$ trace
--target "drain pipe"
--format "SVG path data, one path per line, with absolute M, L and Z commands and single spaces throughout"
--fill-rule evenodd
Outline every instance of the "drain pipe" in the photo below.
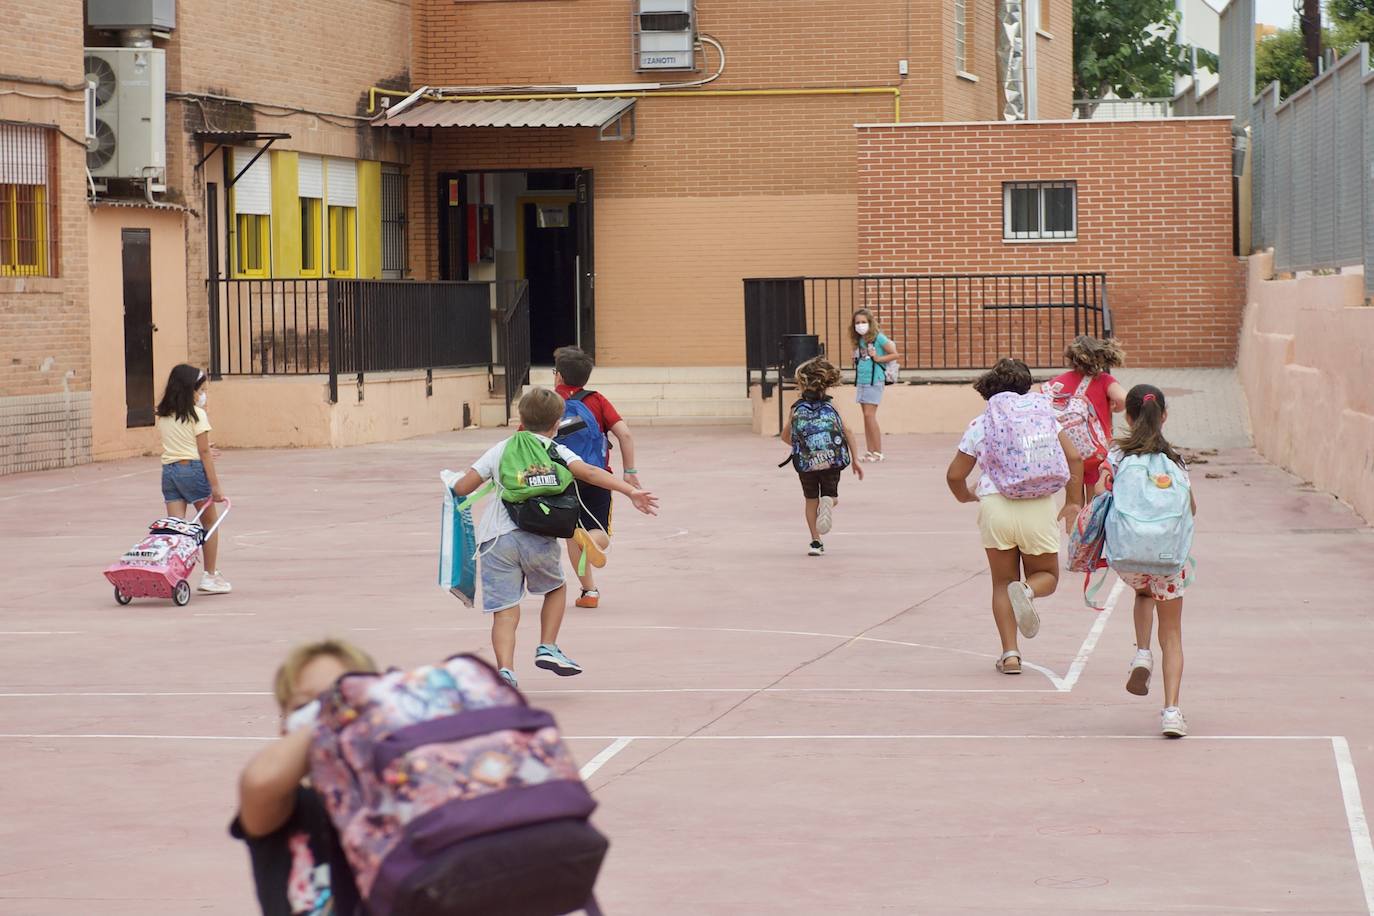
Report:
M 1037 69 L 1038 33 L 1040 26 L 1039 16 L 1040 8 L 1039 0 L 1023 0 L 1024 24 L 1025 96 L 1025 116 L 1027 120 L 1038 120 L 1038 86 Z

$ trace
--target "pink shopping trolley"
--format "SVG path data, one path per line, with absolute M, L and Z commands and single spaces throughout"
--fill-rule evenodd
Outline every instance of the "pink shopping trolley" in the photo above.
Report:
M 187 606 L 191 597 L 190 578 L 200 558 L 204 542 L 212 535 L 229 513 L 230 503 L 225 499 L 224 508 L 214 525 L 207 530 L 198 521 L 211 501 L 207 501 L 191 520 L 167 517 L 159 519 L 149 526 L 149 534 L 103 573 L 114 587 L 115 601 L 121 605 L 127 605 L 135 598 L 170 598 L 178 606 Z

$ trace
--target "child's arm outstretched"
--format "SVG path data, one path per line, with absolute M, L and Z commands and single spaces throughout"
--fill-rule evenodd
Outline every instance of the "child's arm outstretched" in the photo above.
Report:
M 627 423 L 622 419 L 613 424 L 609 431 L 611 435 L 615 437 L 620 450 L 623 467 L 624 479 L 634 488 L 639 489 L 641 485 L 638 477 L 636 460 L 635 443 Z
M 1078 451 L 1066 433 L 1061 431 L 1059 435 L 1059 440 L 1069 465 L 1070 479 L 1065 489 L 1066 499 L 1064 506 L 1059 514 L 1059 519 L 1064 522 L 1066 531 L 1071 531 L 1077 517 L 1082 508 L 1084 468 L 1084 463 Z
M 637 509 L 646 515 L 657 515 L 658 500 L 652 493 L 633 486 L 628 481 L 620 479 L 600 468 L 595 467 L 581 460 L 569 463 L 569 469 L 576 479 L 605 489 L 621 493 L 629 497 Z
M 967 482 L 976 465 L 976 458 L 959 450 L 947 470 L 947 485 L 958 502 L 963 503 L 978 502 L 976 495 L 970 491 Z
M 212 490 L 212 501 L 217 502 L 224 502 L 226 498 L 223 493 L 217 474 L 217 470 L 215 466 L 213 450 L 210 444 L 208 432 L 202 432 L 196 436 L 197 449 L 204 468 L 205 473 Z

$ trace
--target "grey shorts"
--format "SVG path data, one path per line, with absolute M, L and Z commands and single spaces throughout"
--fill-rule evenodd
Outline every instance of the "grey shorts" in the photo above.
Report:
M 881 384 L 860 384 L 856 386 L 857 390 L 856 402 L 860 404 L 871 404 L 876 405 L 881 403 L 883 396 L 885 385 Z
M 563 586 L 564 577 L 560 547 L 556 539 L 519 530 L 503 534 L 494 541 L 485 542 L 478 548 L 483 612 L 491 613 L 517 606 L 526 593 L 543 596 Z

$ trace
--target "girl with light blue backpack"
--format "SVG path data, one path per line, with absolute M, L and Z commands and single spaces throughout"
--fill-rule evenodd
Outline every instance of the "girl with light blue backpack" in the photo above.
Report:
M 1187 723 L 1178 705 L 1183 663 L 1181 632 L 1183 593 L 1193 580 L 1192 544 L 1196 506 L 1184 460 L 1162 434 L 1168 411 L 1163 392 L 1154 386 L 1141 384 L 1132 388 L 1126 396 L 1127 435 L 1117 439 L 1108 456 L 1111 473 L 1112 505 L 1105 522 L 1105 559 L 1124 584 L 1135 591 L 1134 614 L 1137 648 L 1128 676 L 1127 690 L 1134 695 L 1147 695 L 1153 666 L 1151 639 L 1156 612 L 1163 663 L 1164 684 L 1163 735 L 1177 739 L 1187 735 Z

